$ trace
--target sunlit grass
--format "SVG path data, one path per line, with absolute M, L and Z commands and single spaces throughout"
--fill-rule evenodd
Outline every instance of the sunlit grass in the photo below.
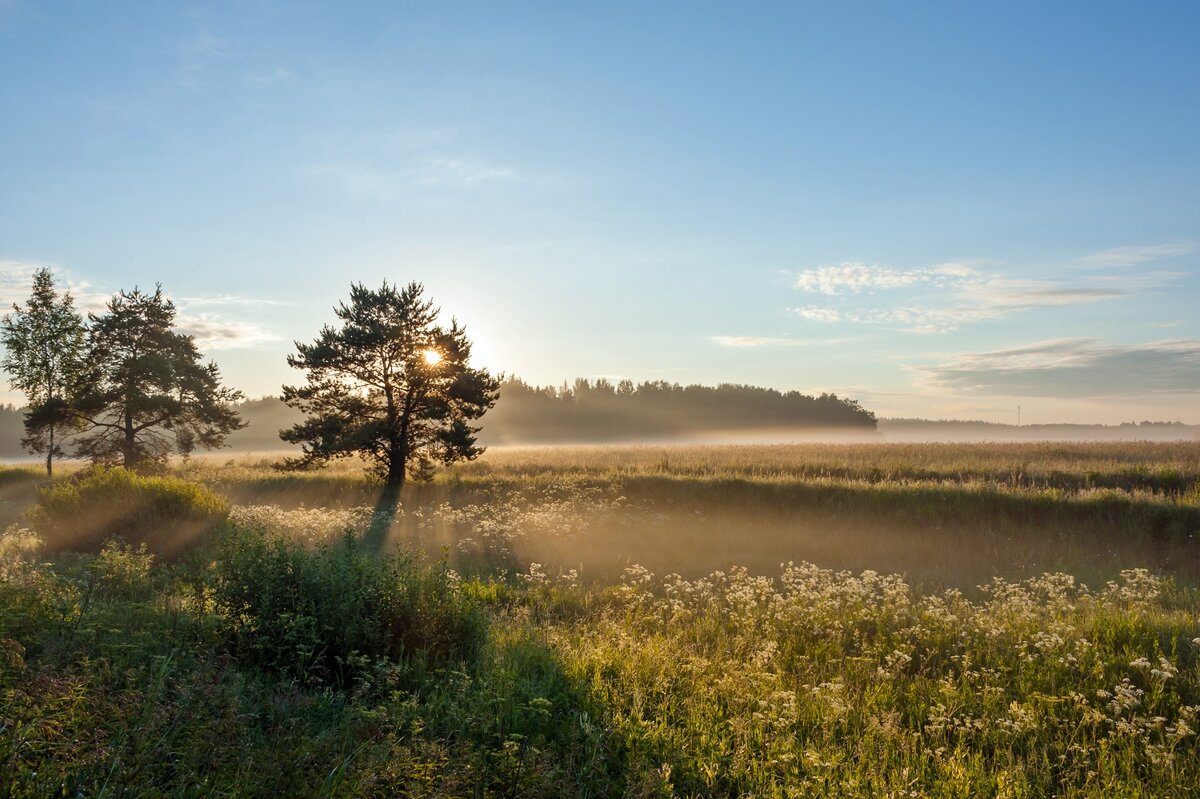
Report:
M 650 474 L 703 477 L 733 477 L 763 479 L 845 479 L 875 482 L 936 482 L 993 484 L 1019 488 L 1056 488 L 1078 490 L 1093 488 L 1142 489 L 1182 494 L 1200 484 L 1200 442 L 1074 443 L 999 444 L 822 444 L 675 446 L 517 447 L 492 449 L 476 462 L 459 465 L 453 473 L 465 476 L 499 475 L 579 475 L 600 476 Z
M 1115 445 L 998 445 L 991 447 L 904 445 L 823 445 L 739 447 L 542 448 L 489 451 L 481 460 L 441 472 L 431 484 L 409 486 L 390 538 L 436 555 L 446 546 L 456 567 L 469 570 L 499 562 L 512 569 L 534 561 L 578 570 L 591 580 L 611 578 L 633 563 L 695 575 L 740 564 L 765 575 L 787 560 L 810 560 L 836 568 L 897 571 L 920 585 L 971 587 L 996 575 L 1018 578 L 1063 568 L 1091 579 L 1109 578 L 1130 565 L 1167 570 L 1189 580 L 1200 579 L 1200 564 L 1192 542 L 1200 527 L 1200 496 L 1195 465 L 1200 446 L 1185 443 L 1132 445 L 1132 454 Z M 307 473 L 279 473 L 268 459 L 193 460 L 185 472 L 243 505 L 301 507 L 373 508 L 381 490 L 356 463 L 344 462 L 332 469 Z

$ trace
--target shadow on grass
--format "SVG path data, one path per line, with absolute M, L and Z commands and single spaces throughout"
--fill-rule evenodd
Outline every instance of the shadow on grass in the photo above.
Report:
M 401 508 L 401 491 L 398 487 L 384 486 L 381 490 L 379 496 L 374 505 L 371 519 L 363 535 L 362 540 L 365 550 L 377 554 L 382 554 L 397 516 Z

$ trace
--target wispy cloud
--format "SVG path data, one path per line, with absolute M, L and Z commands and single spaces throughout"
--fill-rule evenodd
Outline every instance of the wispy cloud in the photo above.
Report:
M 795 287 L 804 291 L 832 295 L 849 292 L 856 293 L 873 289 L 891 289 L 912 286 L 917 284 L 945 282 L 950 279 L 963 278 L 976 274 L 975 268 L 961 264 L 944 264 L 922 269 L 900 270 L 857 262 L 846 262 L 802 271 L 796 276 Z
M 958 297 L 982 308 L 1019 310 L 1042 306 L 1076 305 L 1097 302 L 1131 294 L 1136 288 L 1097 284 L 1078 286 L 1043 280 L 1022 280 L 997 277 L 990 277 L 982 280 L 965 282 L 958 289 Z
M 35 263 L 11 260 L 0 260 L 0 303 L 3 307 L 0 312 L 7 312 L 14 304 L 23 305 L 30 295 L 32 289 L 33 275 L 40 268 L 49 267 L 54 275 L 58 290 L 69 292 L 75 300 L 75 306 L 84 316 L 88 313 L 102 313 L 111 295 L 96 289 L 87 282 L 75 278 L 64 270 L 51 264 Z
M 957 263 L 907 270 L 900 270 L 850 262 L 838 265 L 800 272 L 794 286 L 805 292 L 831 296 L 878 290 L 919 289 L 923 291 L 918 300 L 909 293 L 907 301 L 882 308 L 867 309 L 820 305 L 807 305 L 788 309 L 802 318 L 816 322 L 885 325 L 916 333 L 939 333 L 951 331 L 968 324 L 1042 307 L 1083 305 L 1130 296 L 1142 291 L 1168 285 L 1183 277 L 1183 273 L 1159 271 L 1134 275 L 1100 275 L 1072 281 L 1012 278 L 994 271 L 985 272 L 973 265 Z
M 281 337 L 257 321 L 238 317 L 255 308 L 288 305 L 284 302 L 237 295 L 214 295 L 198 297 L 181 297 L 176 299 L 177 314 L 176 322 L 181 332 L 192 335 L 201 350 L 216 350 L 253 349 L 280 341 Z
M 228 295 L 178 298 L 176 324 L 181 331 L 195 336 L 197 345 L 203 350 L 221 350 L 254 348 L 282 340 L 279 336 L 254 321 L 234 318 L 226 314 L 207 310 L 192 311 L 191 308 L 244 307 L 283 304 L 276 301 Z M 82 315 L 105 313 L 112 293 L 97 289 L 87 282 L 75 278 L 65 270 L 52 265 L 0 259 L 0 315 L 12 308 L 13 304 L 23 305 L 30 295 L 34 272 L 44 266 L 51 266 L 60 291 L 67 291 L 75 298 L 75 306 Z
M 1196 246 L 1190 242 L 1175 242 L 1152 245 L 1128 246 L 1114 248 L 1094 253 L 1079 259 L 1079 263 L 1090 266 L 1111 267 L 1121 267 L 1132 266 L 1147 262 L 1186 255 L 1196 251 Z
M 813 306 L 792 308 L 788 310 L 807 320 L 825 323 L 850 323 L 891 326 L 915 333 L 941 333 L 956 329 L 965 324 L 1003 316 L 1007 311 L 997 308 L 962 307 L 936 308 L 915 305 L 863 311 L 845 310 Z
M 222 315 L 207 313 L 192 314 L 180 310 L 176 320 L 179 330 L 194 337 L 197 345 L 202 351 L 215 350 L 252 349 L 280 341 L 281 337 L 252 321 L 231 319 Z
M 853 340 L 849 338 L 833 338 L 823 339 L 780 337 L 742 336 L 708 336 L 709 340 L 723 347 L 734 348 L 783 347 L 798 346 L 809 346 L 830 345 L 847 343 Z
M 176 300 L 179 305 L 188 307 L 207 306 L 280 306 L 290 304 L 284 301 L 234 295 L 215 295 L 200 297 L 181 297 Z
M 788 310 L 807 320 L 828 323 L 855 321 L 865 321 L 856 317 L 860 316 L 851 312 L 843 312 L 836 309 L 825 307 L 810 306 L 806 307 L 789 308 Z
M 977 353 L 959 354 L 937 365 L 909 367 L 919 375 L 918 382 L 928 389 L 950 393 L 1057 398 L 1078 398 L 1200 392 L 1200 340 L 1172 340 L 1130 345 L 1111 344 L 1095 339 L 1075 338 L 1039 342 L 1021 347 Z

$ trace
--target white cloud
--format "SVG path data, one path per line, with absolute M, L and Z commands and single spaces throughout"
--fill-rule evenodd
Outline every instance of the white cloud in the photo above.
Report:
M 1172 340 L 1130 345 L 1111 344 L 1094 339 L 1061 339 L 1034 343 L 1026 346 L 986 352 L 961 354 L 937 365 L 909 367 L 919 375 L 919 382 L 931 390 L 952 393 L 1059 398 L 1075 398 L 1200 392 L 1200 340 Z
M 1091 254 L 1080 259 L 1080 263 L 1092 266 L 1113 267 L 1133 266 L 1141 263 L 1190 254 L 1196 250 L 1195 245 L 1190 242 L 1177 242 L 1153 245 L 1127 246 L 1114 248 Z
M 195 336 L 197 344 L 202 350 L 219 350 L 252 348 L 279 341 L 280 337 L 253 321 L 230 318 L 223 314 L 204 311 L 193 313 L 190 309 L 194 307 L 272 305 L 281 304 L 272 300 L 260 300 L 229 295 L 203 298 L 182 298 L 177 301 L 177 325 L 181 331 Z M 30 295 L 34 271 L 46 265 L 12 260 L 0 260 L 0 316 L 14 304 L 23 305 Z M 74 298 L 76 307 L 83 316 L 92 313 L 100 315 L 106 312 L 111 293 L 97 290 L 85 281 L 74 279 L 64 270 L 51 266 L 59 291 L 67 290 Z
M 795 282 L 795 287 L 805 291 L 833 295 L 846 291 L 858 293 L 865 289 L 876 288 L 895 288 L 911 285 L 927 278 L 923 273 L 912 271 L 906 272 L 854 262 L 848 262 L 833 266 L 825 266 L 799 273 Z
M 836 295 L 846 292 L 859 293 L 865 290 L 901 288 L 923 283 L 944 283 L 948 279 L 961 279 L 977 274 L 973 267 L 958 263 L 943 264 L 928 268 L 908 270 L 900 270 L 857 262 L 845 262 L 838 265 L 824 266 L 799 272 L 793 286 L 804 291 L 829 295 Z
M 822 267 L 800 273 L 795 285 L 802 290 L 827 295 L 858 293 L 866 289 L 890 289 L 924 286 L 930 295 L 927 300 L 873 309 L 849 309 L 812 305 L 788 309 L 802 318 L 817 322 L 886 325 L 917 333 L 938 333 L 950 331 L 967 324 L 1041 307 L 1082 305 L 1129 296 L 1143 290 L 1164 287 L 1183 277 L 1183 273 L 1157 271 L 1144 274 L 1120 276 L 1096 276 L 1073 282 L 1039 279 L 1015 279 L 996 273 L 985 273 L 970 264 L 952 263 L 904 271 L 856 263 L 846 263 L 836 267 Z
M 1002 316 L 1005 312 L 994 308 L 964 307 L 934 308 L 916 305 L 863 311 L 841 311 L 830 308 L 813 306 L 787 309 L 803 318 L 824 323 L 851 323 L 894 326 L 914 333 L 941 333 L 956 329 L 964 324 Z
M 23 305 L 30 295 L 32 289 L 33 275 L 40 268 L 49 267 L 54 275 L 56 286 L 60 293 L 64 291 L 69 292 L 75 301 L 75 306 L 84 316 L 88 313 L 102 313 L 111 295 L 95 290 L 88 282 L 74 279 L 63 270 L 50 264 L 34 263 L 10 260 L 0 260 L 0 303 L 3 307 L 0 312 L 7 312 L 14 304 Z
M 959 288 L 958 297 L 976 305 L 989 308 L 1018 310 L 1041 306 L 1076 305 L 1106 300 L 1130 294 L 1131 290 L 1101 285 L 1077 286 L 1041 280 L 1022 280 L 999 277 L 990 277 L 985 279 L 966 283 Z
M 856 321 L 851 314 L 842 313 L 835 309 L 829 308 L 809 306 L 810 307 L 794 308 L 787 309 L 803 318 L 813 321 L 829 323 L 848 321 Z
M 280 341 L 281 337 L 252 321 L 230 319 L 222 315 L 206 313 L 192 314 L 181 311 L 177 313 L 176 324 L 180 331 L 193 336 L 199 349 L 203 351 L 214 350 L 249 349 Z

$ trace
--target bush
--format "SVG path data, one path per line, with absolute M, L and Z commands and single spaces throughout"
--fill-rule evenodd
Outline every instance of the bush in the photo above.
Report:
M 133 545 L 145 544 L 151 552 L 168 557 L 177 555 L 189 548 L 228 516 L 228 505 L 223 499 L 204 486 L 175 478 L 144 476 L 119 468 L 96 467 L 68 480 L 47 485 L 39 493 L 39 501 L 28 513 L 29 519 L 51 550 L 98 551 L 107 540 L 117 537 Z
M 434 567 L 408 556 L 383 557 L 362 546 L 350 532 L 337 542 L 310 550 L 285 537 L 250 528 L 235 528 L 218 544 L 210 578 L 211 595 L 224 619 L 233 650 L 241 662 L 274 672 L 301 683 L 361 689 L 385 677 L 390 682 L 419 676 L 425 669 L 474 659 L 482 639 L 483 619 L 443 563 Z

